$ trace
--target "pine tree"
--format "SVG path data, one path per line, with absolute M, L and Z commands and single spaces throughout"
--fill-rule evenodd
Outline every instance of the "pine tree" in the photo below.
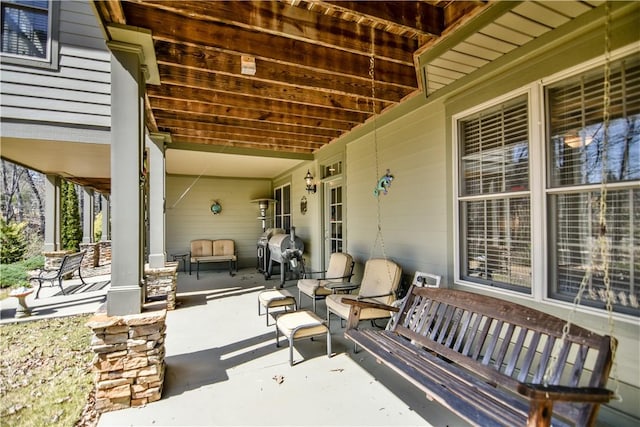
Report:
M 27 223 L 23 222 L 19 223 L 13 222 L 6 223 L 4 219 L 0 217 L 0 262 L 4 264 L 8 264 L 20 261 L 23 258 L 27 248 L 27 242 L 23 231 Z
M 61 205 L 61 244 L 63 249 L 75 251 L 79 250 L 79 245 L 82 240 L 82 232 L 77 192 L 74 184 L 63 180 L 61 187 L 61 194 L 62 198 Z

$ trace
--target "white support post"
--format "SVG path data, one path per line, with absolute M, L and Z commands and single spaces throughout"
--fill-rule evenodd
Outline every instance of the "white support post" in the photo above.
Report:
M 165 237 L 166 233 L 165 228 L 165 143 L 170 141 L 170 135 L 163 133 L 150 133 L 147 143 L 149 162 L 149 230 L 150 234 L 149 239 L 149 268 L 164 268 L 166 260 Z

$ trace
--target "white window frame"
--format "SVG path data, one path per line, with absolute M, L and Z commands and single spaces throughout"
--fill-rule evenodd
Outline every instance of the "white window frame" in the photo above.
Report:
M 452 142 L 452 160 L 454 177 L 452 181 L 454 222 L 453 233 L 454 243 L 454 282 L 459 285 L 487 292 L 544 302 L 557 307 L 566 308 L 574 307 L 573 303 L 551 297 L 547 280 L 549 269 L 547 251 L 548 242 L 547 203 L 547 168 L 546 159 L 547 151 L 544 91 L 546 86 L 605 64 L 605 55 L 598 57 L 531 83 L 513 91 L 499 96 L 451 116 Z M 527 293 L 475 283 L 461 278 L 461 222 L 459 205 L 461 195 L 459 129 L 459 121 L 471 115 L 524 94 L 528 95 L 529 119 L 529 183 L 531 227 L 531 292 Z M 610 61 L 615 61 L 632 54 L 640 54 L 640 47 L 636 43 L 610 53 Z M 603 316 L 608 314 L 602 309 L 581 305 L 574 308 L 578 311 Z M 613 316 L 617 319 L 637 321 L 637 316 L 614 311 Z M 609 184 L 613 189 L 617 184 Z
M 284 227 L 284 218 L 287 217 L 289 218 L 289 222 L 290 228 L 292 224 L 292 205 L 291 201 L 292 195 L 292 188 L 291 183 L 287 183 L 282 185 L 278 186 L 273 189 L 274 199 L 277 201 L 274 207 L 274 227 L 277 227 L 277 223 L 279 219 L 282 226 L 277 228 L 284 228 L 288 233 L 291 230 Z M 282 200 L 278 200 L 276 196 L 276 191 L 280 190 L 282 196 L 284 194 L 284 190 L 285 186 L 289 188 L 289 206 L 288 204 L 289 213 L 284 215 L 283 211 L 284 207 Z M 280 214 L 277 213 L 278 209 L 278 206 L 280 206 Z
M 59 67 L 59 31 L 60 1 L 48 0 L 49 5 L 48 14 L 47 54 L 45 58 L 40 58 L 10 53 L 0 52 L 0 56 L 3 63 L 15 65 L 57 70 Z M 5 22 L 0 22 L 1 26 Z
M 539 184 L 534 182 L 532 175 L 536 162 L 540 161 L 539 155 L 532 155 L 534 142 L 539 141 L 541 127 L 535 124 L 539 123 L 540 114 L 538 109 L 534 108 L 539 96 L 535 88 L 535 84 L 530 84 L 453 115 L 452 120 L 453 153 L 454 175 L 453 186 L 455 223 L 453 228 L 454 236 L 454 278 L 456 283 L 470 286 L 477 289 L 492 290 L 527 298 L 535 296 L 535 282 L 539 277 L 540 272 L 534 267 L 538 265 L 539 252 L 535 250 L 534 222 L 539 218 L 534 218 L 534 206 L 537 210 L 536 202 L 534 195 Z M 528 123 L 529 155 L 529 189 L 521 192 L 524 195 L 528 193 L 530 204 L 532 225 L 530 225 L 531 235 L 531 287 L 529 292 L 512 290 L 499 287 L 492 287 L 465 280 L 461 276 L 461 245 L 459 244 L 461 236 L 460 221 L 460 175 L 459 121 L 467 117 L 523 95 L 527 97 L 527 106 L 529 113 Z

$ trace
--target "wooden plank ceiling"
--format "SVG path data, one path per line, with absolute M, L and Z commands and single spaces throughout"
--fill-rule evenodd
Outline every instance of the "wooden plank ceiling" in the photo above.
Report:
M 113 23 L 145 28 L 152 31 L 161 83 L 160 87 L 147 85 L 147 125 L 151 131 L 169 132 L 173 142 L 195 149 L 205 146 L 233 147 L 237 149 L 277 151 L 281 155 L 309 155 L 377 114 L 419 91 L 414 56 L 416 51 L 434 43 L 472 15 L 488 5 L 485 1 L 309 1 L 299 0 L 277 1 L 121 1 L 94 1 L 104 25 Z M 241 56 L 255 57 L 255 75 L 241 74 Z

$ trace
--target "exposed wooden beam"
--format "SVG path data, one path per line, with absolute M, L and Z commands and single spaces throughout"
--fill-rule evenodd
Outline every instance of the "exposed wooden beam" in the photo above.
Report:
M 126 21 L 123 9 L 120 0 L 104 0 L 96 1 L 94 0 L 93 3 L 101 18 L 104 24 L 109 23 L 126 24 Z
M 340 136 L 343 132 L 336 129 L 323 129 L 290 125 L 291 124 L 272 123 L 260 121 L 252 121 L 229 117 L 220 117 L 208 115 L 202 115 L 194 113 L 186 114 L 180 114 L 159 110 L 154 110 L 154 114 L 159 122 L 159 131 L 164 132 L 168 132 L 162 125 L 164 119 L 185 121 L 194 120 L 205 123 L 259 130 L 267 130 L 295 134 L 303 135 L 326 136 L 334 138 Z
M 263 32 L 235 27 L 216 22 L 196 20 L 186 20 L 183 16 L 163 10 L 151 10 L 138 4 L 125 3 L 124 7 L 126 15 L 140 26 L 146 28 L 153 28 L 153 37 L 176 42 L 186 42 L 204 46 L 215 47 L 239 54 L 251 55 L 260 58 L 269 59 L 275 62 L 282 62 L 338 75 L 344 75 L 365 78 L 369 78 L 369 56 L 355 54 L 335 49 L 303 42 L 293 39 L 271 35 Z M 417 87 L 414 63 L 404 64 L 376 59 L 376 79 L 386 82 L 399 82 L 403 85 Z M 180 28 L 179 33 L 175 28 Z
M 262 111 L 223 106 L 207 103 L 171 99 L 157 98 L 152 100 L 153 109 L 186 114 L 194 114 L 209 115 L 217 117 L 231 117 L 243 120 L 285 124 L 299 126 L 303 126 L 320 129 L 335 129 L 345 131 L 353 127 L 352 124 L 325 119 L 309 118 L 293 115 L 277 113 L 268 110 Z
M 202 102 L 232 107 L 242 108 L 264 112 L 269 111 L 284 114 L 298 115 L 303 117 L 327 119 L 354 124 L 364 122 L 370 114 L 342 110 L 291 103 L 277 100 L 272 100 L 256 97 L 247 96 L 235 93 L 199 89 L 166 83 L 160 86 L 148 87 L 147 91 L 148 95 L 154 98 L 162 98 Z
M 206 139 L 213 140 L 228 140 L 240 142 L 263 144 L 269 145 L 280 144 L 290 147 L 297 147 L 313 149 L 317 149 L 323 146 L 324 142 L 318 142 L 305 140 L 276 138 L 252 135 L 248 135 L 240 133 L 218 132 L 214 132 L 176 127 L 171 129 L 172 136 L 177 136 L 181 137 L 187 135 L 204 140 Z
M 295 103 L 315 106 L 341 109 L 358 112 L 372 112 L 371 102 L 367 99 L 299 88 L 267 82 L 255 81 L 248 78 L 209 73 L 196 70 L 164 65 L 160 65 L 159 69 L 163 82 L 174 84 L 220 91 L 228 91 L 232 93 L 241 93 L 246 95 L 275 100 L 284 100 Z M 376 106 L 376 111 L 380 111 L 393 103 L 377 101 Z
M 269 1 L 211 1 L 207 2 L 197 1 L 161 1 L 145 1 L 145 4 L 193 19 L 217 22 L 320 45 L 339 49 L 354 53 L 370 54 L 372 50 L 371 29 L 352 22 L 348 22 L 281 2 Z M 412 60 L 412 54 L 418 47 L 417 40 L 380 30 L 374 29 L 373 34 L 376 55 L 380 58 L 410 65 Z
M 370 18 L 384 25 L 395 25 L 420 32 L 427 35 L 441 35 L 444 29 L 444 15 L 442 9 L 422 1 L 331 1 L 328 0 L 319 2 L 330 5 L 346 13 L 353 13 L 365 15 Z
M 185 135 L 172 135 L 172 139 L 177 143 L 196 143 L 205 145 L 209 145 L 225 147 L 234 147 L 255 149 L 277 151 L 283 151 L 297 153 L 312 153 L 315 149 L 304 144 L 296 145 L 290 145 L 274 143 L 243 142 L 243 141 L 227 139 L 203 138 L 192 137 L 189 133 Z
M 299 67 L 279 62 L 275 62 L 259 58 L 256 62 L 256 74 L 251 79 L 274 82 L 297 87 L 304 87 L 327 92 L 362 97 L 371 97 L 371 79 L 346 76 L 337 76 L 308 68 Z M 176 44 L 165 40 L 157 39 L 156 44 L 156 56 L 159 63 L 236 76 L 240 73 L 241 65 L 241 56 L 236 53 L 232 53 L 213 48 L 204 48 L 191 44 Z M 376 82 L 376 88 L 375 93 L 376 99 L 394 102 L 415 91 L 416 87 L 382 82 Z
M 269 138 L 276 140 L 297 141 L 304 140 L 313 143 L 322 145 L 331 141 L 334 138 L 330 136 L 308 135 L 297 133 L 280 132 L 269 130 L 224 125 L 202 122 L 194 120 L 163 119 L 164 128 L 171 133 L 179 131 L 183 133 L 189 130 L 193 130 L 199 132 L 207 132 L 220 135 L 226 134 L 237 135 L 241 135 L 246 137 Z

